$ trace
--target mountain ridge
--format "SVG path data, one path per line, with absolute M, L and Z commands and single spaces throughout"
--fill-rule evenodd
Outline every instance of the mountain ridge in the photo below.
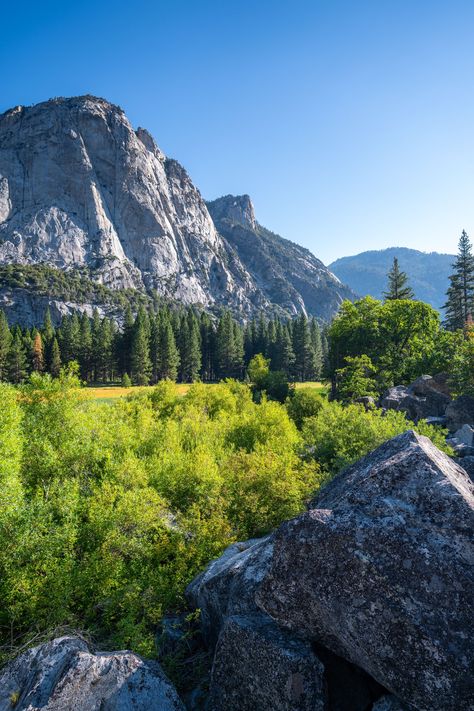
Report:
M 277 267 L 269 264 L 267 255 L 264 269 L 245 263 L 236 245 L 217 229 L 204 200 L 184 168 L 175 160 L 164 155 L 152 135 L 144 128 L 133 129 L 122 108 L 103 99 L 87 95 L 69 98 L 59 97 L 28 107 L 16 106 L 0 115 L 0 264 L 48 265 L 61 270 L 86 269 L 92 279 L 112 289 L 154 290 L 162 297 L 211 309 L 227 307 L 245 319 L 260 309 L 290 315 L 304 311 L 325 320 L 333 315 L 342 299 L 351 294 L 314 255 L 294 245 L 292 255 L 296 262 L 288 267 L 292 275 L 291 289 Z M 267 239 L 270 234 L 256 222 L 253 206 L 247 195 L 247 222 L 240 226 L 254 232 L 250 235 L 261 248 L 263 230 Z M 234 222 L 236 217 L 232 212 L 227 216 L 220 215 L 221 223 Z M 285 286 L 285 299 L 277 299 L 278 284 Z M 274 235 L 274 246 L 282 250 L 283 238 Z M 304 260 L 311 264 L 313 287 Z M 294 286 L 300 278 L 300 289 Z
M 360 295 L 370 295 L 376 298 L 382 298 L 383 292 L 387 285 L 387 273 L 392 265 L 394 256 L 399 260 L 400 269 L 406 272 L 410 283 L 415 293 L 415 297 L 430 304 L 435 308 L 441 311 L 446 300 L 446 291 L 449 285 L 449 276 L 452 270 L 452 264 L 456 257 L 453 255 L 435 252 L 425 252 L 405 247 L 391 247 L 381 250 L 368 250 L 355 255 L 340 258 L 331 263 L 328 268 Z

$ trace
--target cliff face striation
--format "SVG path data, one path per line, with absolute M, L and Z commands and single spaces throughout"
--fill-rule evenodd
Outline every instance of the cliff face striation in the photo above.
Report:
M 0 265 L 45 265 L 61 270 L 84 270 L 92 279 L 112 289 L 155 290 L 164 297 L 209 308 L 227 306 L 244 317 L 262 308 L 293 313 L 304 310 L 324 318 L 331 316 L 343 295 L 350 294 L 312 254 L 267 232 L 257 224 L 249 199 L 244 210 L 239 197 L 235 210 L 227 197 L 210 204 L 222 237 L 199 192 L 180 163 L 166 157 L 145 129 L 134 130 L 122 109 L 104 100 L 90 96 L 71 98 L 58 98 L 30 107 L 17 106 L 0 116 Z M 244 238 L 254 241 L 250 251 L 241 246 Z M 12 285 L 0 283 L 0 289 Z
M 237 253 L 241 261 L 267 300 L 276 304 L 292 316 L 302 311 L 328 321 L 333 316 L 344 299 L 355 299 L 355 293 L 346 286 L 318 259 L 307 249 L 275 234 L 259 224 L 255 217 L 253 205 L 248 195 L 238 196 L 228 195 L 208 203 L 210 213 L 218 230 Z

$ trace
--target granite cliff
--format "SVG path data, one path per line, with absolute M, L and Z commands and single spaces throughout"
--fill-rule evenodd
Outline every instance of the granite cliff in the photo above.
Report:
M 145 128 L 134 130 L 122 109 L 100 98 L 84 96 L 72 98 L 57 98 L 29 107 L 18 106 L 0 115 L 0 265 L 44 265 L 63 271 L 78 270 L 109 289 L 155 291 L 164 297 L 210 309 L 227 306 L 244 318 L 261 308 L 292 314 L 304 310 L 325 319 L 332 315 L 343 297 L 351 294 L 311 253 L 275 236 L 257 225 L 249 199 L 222 199 L 210 204 L 213 220 L 205 202 L 181 164 L 165 156 Z M 3 274 L 0 284 L 0 300 L 12 315 L 23 311 L 15 306 L 17 295 L 23 305 L 29 300 L 15 293 Z M 56 298 L 56 294 L 33 294 L 32 309 L 35 296 Z M 84 310 L 96 304 L 75 304 Z M 252 242 L 243 247 L 242 239 Z

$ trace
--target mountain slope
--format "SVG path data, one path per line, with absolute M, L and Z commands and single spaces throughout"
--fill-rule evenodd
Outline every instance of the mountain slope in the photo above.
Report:
M 253 205 L 248 195 L 238 196 L 228 195 L 207 203 L 209 211 L 219 232 L 236 251 L 241 261 L 267 299 L 293 315 L 302 311 L 328 321 L 333 316 L 343 299 L 353 299 L 356 295 L 333 275 L 326 266 L 308 250 L 267 230 L 256 221 Z
M 222 236 L 216 227 L 204 201 L 181 164 L 165 156 L 145 129 L 134 130 L 121 108 L 99 98 L 84 96 L 54 99 L 29 107 L 19 106 L 0 115 L 0 265 L 12 265 L 16 270 L 13 282 L 0 281 L 0 302 L 9 312 L 34 321 L 49 295 L 42 292 L 40 305 L 35 308 L 35 292 L 27 286 L 20 294 L 14 280 L 22 281 L 21 266 L 53 268 L 97 282 L 112 290 L 132 289 L 157 292 L 161 296 L 187 304 L 198 304 L 210 310 L 225 306 L 244 319 L 262 308 L 267 312 L 293 314 L 303 310 L 323 318 L 331 318 L 343 297 L 350 294 L 311 253 L 266 231 L 252 219 L 235 230 L 232 215 L 215 214 Z M 71 303 L 64 301 L 66 310 L 77 308 L 88 311 L 98 302 Z M 62 307 L 55 293 L 55 307 Z M 22 308 L 14 310 L 18 298 Z
M 340 279 L 360 295 L 370 295 L 380 299 L 387 286 L 387 273 L 392 265 L 394 257 L 398 258 L 400 267 L 408 275 L 410 284 L 414 290 L 416 298 L 427 302 L 437 309 L 441 309 L 446 300 L 446 291 L 448 287 L 448 279 L 455 256 L 433 252 L 427 253 L 412 249 L 395 247 L 382 250 L 369 251 L 336 260 L 329 267 Z

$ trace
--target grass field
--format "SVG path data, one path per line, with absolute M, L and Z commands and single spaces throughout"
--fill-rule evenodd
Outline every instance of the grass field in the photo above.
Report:
M 131 393 L 152 388 L 154 386 L 136 387 L 108 386 L 92 386 L 86 388 L 86 392 L 91 399 L 95 399 L 99 401 L 109 402 L 125 396 Z M 326 386 L 320 382 L 307 381 L 309 382 L 296 383 L 295 386 L 297 389 L 306 388 L 314 388 L 318 390 L 322 393 L 326 391 Z M 188 391 L 190 384 L 180 383 L 176 385 L 179 393 L 183 395 Z M 212 387 L 215 385 L 211 383 L 207 387 Z

